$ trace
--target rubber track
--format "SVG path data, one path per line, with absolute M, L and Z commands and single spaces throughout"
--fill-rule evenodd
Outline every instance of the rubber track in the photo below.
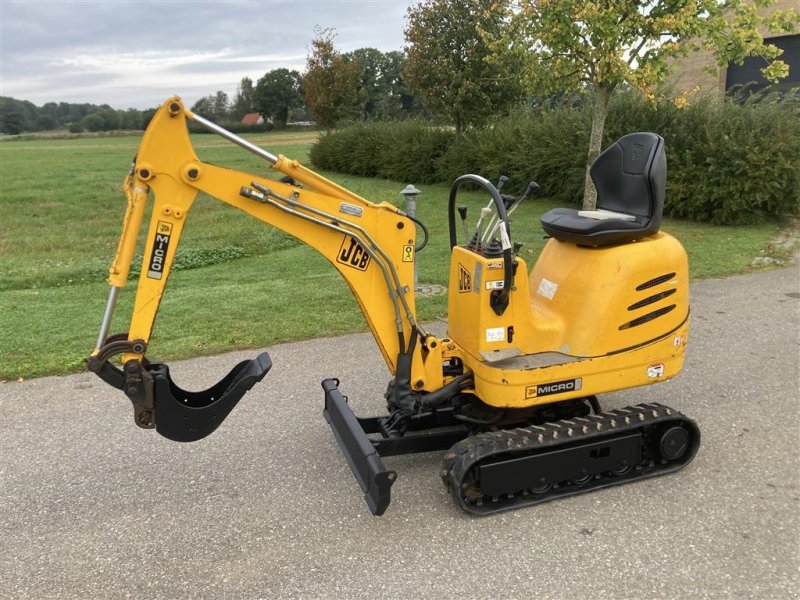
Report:
M 444 457 L 443 480 L 458 504 L 466 511 L 478 515 L 485 515 L 536 504 L 550 500 L 677 471 L 690 462 L 698 450 L 700 439 L 700 432 L 695 422 L 674 409 L 655 403 L 636 405 L 592 415 L 521 428 L 479 433 L 453 445 Z M 484 497 L 474 483 L 473 469 L 486 459 L 501 456 L 511 459 L 568 445 L 572 446 L 599 441 L 632 432 L 642 432 L 642 462 L 625 474 L 617 475 L 607 473 L 596 475 L 588 482 L 581 485 L 563 481 L 544 493 L 536 493 L 531 490 L 514 490 L 500 497 Z M 669 462 L 660 456 L 654 434 L 674 425 L 679 425 L 687 429 L 691 436 L 689 448 L 679 459 Z

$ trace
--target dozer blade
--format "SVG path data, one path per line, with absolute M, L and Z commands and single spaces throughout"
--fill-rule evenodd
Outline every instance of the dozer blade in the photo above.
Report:
M 161 435 L 171 440 L 182 442 L 189 442 L 201 439 L 213 432 L 223 421 L 246 392 L 265 376 L 273 364 L 268 353 L 264 352 L 254 359 L 244 361 L 235 366 L 228 375 L 215 385 L 203 392 L 188 392 L 176 385 L 171 378 L 167 364 L 155 363 L 146 366 L 153 379 L 153 395 L 155 418 L 155 428 Z
M 389 504 L 391 487 L 396 479 L 396 472 L 385 468 L 380 455 L 368 437 L 361 424 L 348 405 L 346 399 L 338 389 L 338 381 L 334 379 L 326 379 L 321 383 L 325 393 L 325 406 L 323 414 L 331 428 L 340 448 L 361 488 L 368 506 L 373 515 L 378 516 L 383 515 Z

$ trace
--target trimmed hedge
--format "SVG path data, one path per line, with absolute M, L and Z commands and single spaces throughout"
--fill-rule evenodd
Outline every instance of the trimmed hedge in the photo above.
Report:
M 398 180 L 413 180 L 420 183 L 430 183 L 441 181 L 441 176 L 436 167 L 437 161 L 447 150 L 454 138 L 454 134 L 421 121 L 411 120 L 391 122 L 381 121 L 356 123 L 344 129 L 323 134 L 310 151 L 311 162 L 318 167 L 365 177 L 375 177 Z
M 669 172 L 665 215 L 720 224 L 743 224 L 800 212 L 800 96 L 750 97 L 747 101 L 698 99 L 683 109 L 667 100 L 652 104 L 633 92 L 624 92 L 614 96 L 605 128 L 604 147 L 631 131 L 653 131 L 665 137 Z M 483 129 L 467 131 L 459 141 L 451 130 L 434 127 L 420 121 L 362 123 L 323 135 L 311 151 L 311 162 L 320 168 L 369 177 L 387 178 L 416 184 L 452 181 L 465 172 L 479 173 L 494 181 L 502 173 L 512 178 L 507 189 L 522 189 L 531 178 L 542 186 L 542 194 L 566 205 L 579 205 L 582 197 L 585 162 L 591 120 L 590 104 L 579 98 L 549 106 L 521 109 Z

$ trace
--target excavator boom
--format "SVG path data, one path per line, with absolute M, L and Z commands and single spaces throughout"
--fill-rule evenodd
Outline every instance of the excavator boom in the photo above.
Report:
M 108 280 L 111 288 L 96 347 L 88 365 L 114 386 L 124 390 L 133 402 L 137 425 L 156 428 L 170 439 L 198 439 L 211 432 L 244 392 L 265 375 L 271 362 L 263 356 L 235 368 L 220 384 L 194 397 L 172 384 L 167 367 L 150 365 L 145 356 L 153 325 L 190 210 L 198 193 L 203 192 L 303 241 L 323 255 L 348 283 L 391 372 L 396 374 L 399 362 L 406 379 L 423 383 L 418 388 L 439 389 L 445 382 L 439 365 L 424 359 L 422 344 L 416 344 L 415 336 L 428 337 L 416 321 L 413 288 L 413 266 L 416 250 L 416 223 L 390 203 L 372 203 L 281 155 L 274 155 L 186 109 L 178 97 L 167 100 L 151 121 L 123 187 L 128 200 L 123 228 Z M 266 160 L 272 167 L 298 186 L 200 161 L 192 145 L 187 126 L 190 120 Z M 148 204 L 152 207 L 132 317 L 128 332 L 109 337 L 110 323 L 121 288 L 126 286 L 137 242 Z M 179 433 L 176 425 L 166 426 L 164 419 L 174 420 L 185 417 L 192 433 Z M 122 371 L 108 360 L 121 354 Z M 164 398 L 156 408 L 154 396 Z

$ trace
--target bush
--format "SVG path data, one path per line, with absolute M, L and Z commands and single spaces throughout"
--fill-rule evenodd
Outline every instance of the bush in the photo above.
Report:
M 437 161 L 452 143 L 455 137 L 453 132 L 416 120 L 358 123 L 341 130 L 324 134 L 310 150 L 310 157 L 313 164 L 321 168 L 367 177 L 375 177 L 420 183 L 431 183 L 442 180 L 437 168 Z
M 652 104 L 634 92 L 624 91 L 614 95 L 605 128 L 604 147 L 625 134 L 635 131 L 653 131 L 665 137 L 669 173 L 665 215 L 721 224 L 749 223 L 800 212 L 800 95 L 752 96 L 746 100 L 701 98 L 682 109 L 667 99 Z M 522 189 L 531 178 L 542 186 L 542 194 L 568 205 L 579 205 L 582 197 L 591 117 L 589 103 L 575 98 L 548 105 L 522 108 L 484 128 L 468 131 L 458 141 L 452 132 L 417 121 L 362 123 L 324 135 L 311 150 L 311 161 L 318 167 L 362 176 L 387 178 L 414 183 L 450 182 L 465 172 L 479 173 L 494 181 L 501 173 L 510 176 L 509 189 Z
M 743 104 L 700 102 L 689 107 L 681 120 L 683 127 L 675 128 L 677 134 L 673 140 L 676 152 L 671 156 L 679 177 L 673 178 L 673 192 L 668 214 L 711 222 L 729 224 L 762 221 L 765 215 L 779 216 L 800 211 L 800 104 L 797 99 L 781 102 L 753 99 Z
M 800 95 L 753 95 L 746 99 L 732 98 L 722 101 L 707 97 L 697 99 L 685 108 L 679 109 L 671 102 L 664 100 L 653 106 L 630 93 L 621 95 L 611 109 L 605 139 L 609 142 L 633 130 L 655 131 L 665 138 L 668 169 L 667 195 L 664 214 L 698 221 L 729 225 L 759 222 L 770 216 L 777 217 L 800 213 Z
M 533 113 L 528 109 L 521 109 L 483 129 L 470 132 L 462 137 L 459 143 L 451 145 L 438 162 L 441 181 L 451 181 L 462 173 L 475 172 L 495 181 L 501 174 L 509 177 L 508 190 L 523 190 L 529 181 L 534 180 L 542 187 L 541 195 L 559 199 L 565 203 L 579 203 L 582 196 L 589 128 L 591 119 L 588 112 L 579 106 L 558 105 L 551 110 Z

